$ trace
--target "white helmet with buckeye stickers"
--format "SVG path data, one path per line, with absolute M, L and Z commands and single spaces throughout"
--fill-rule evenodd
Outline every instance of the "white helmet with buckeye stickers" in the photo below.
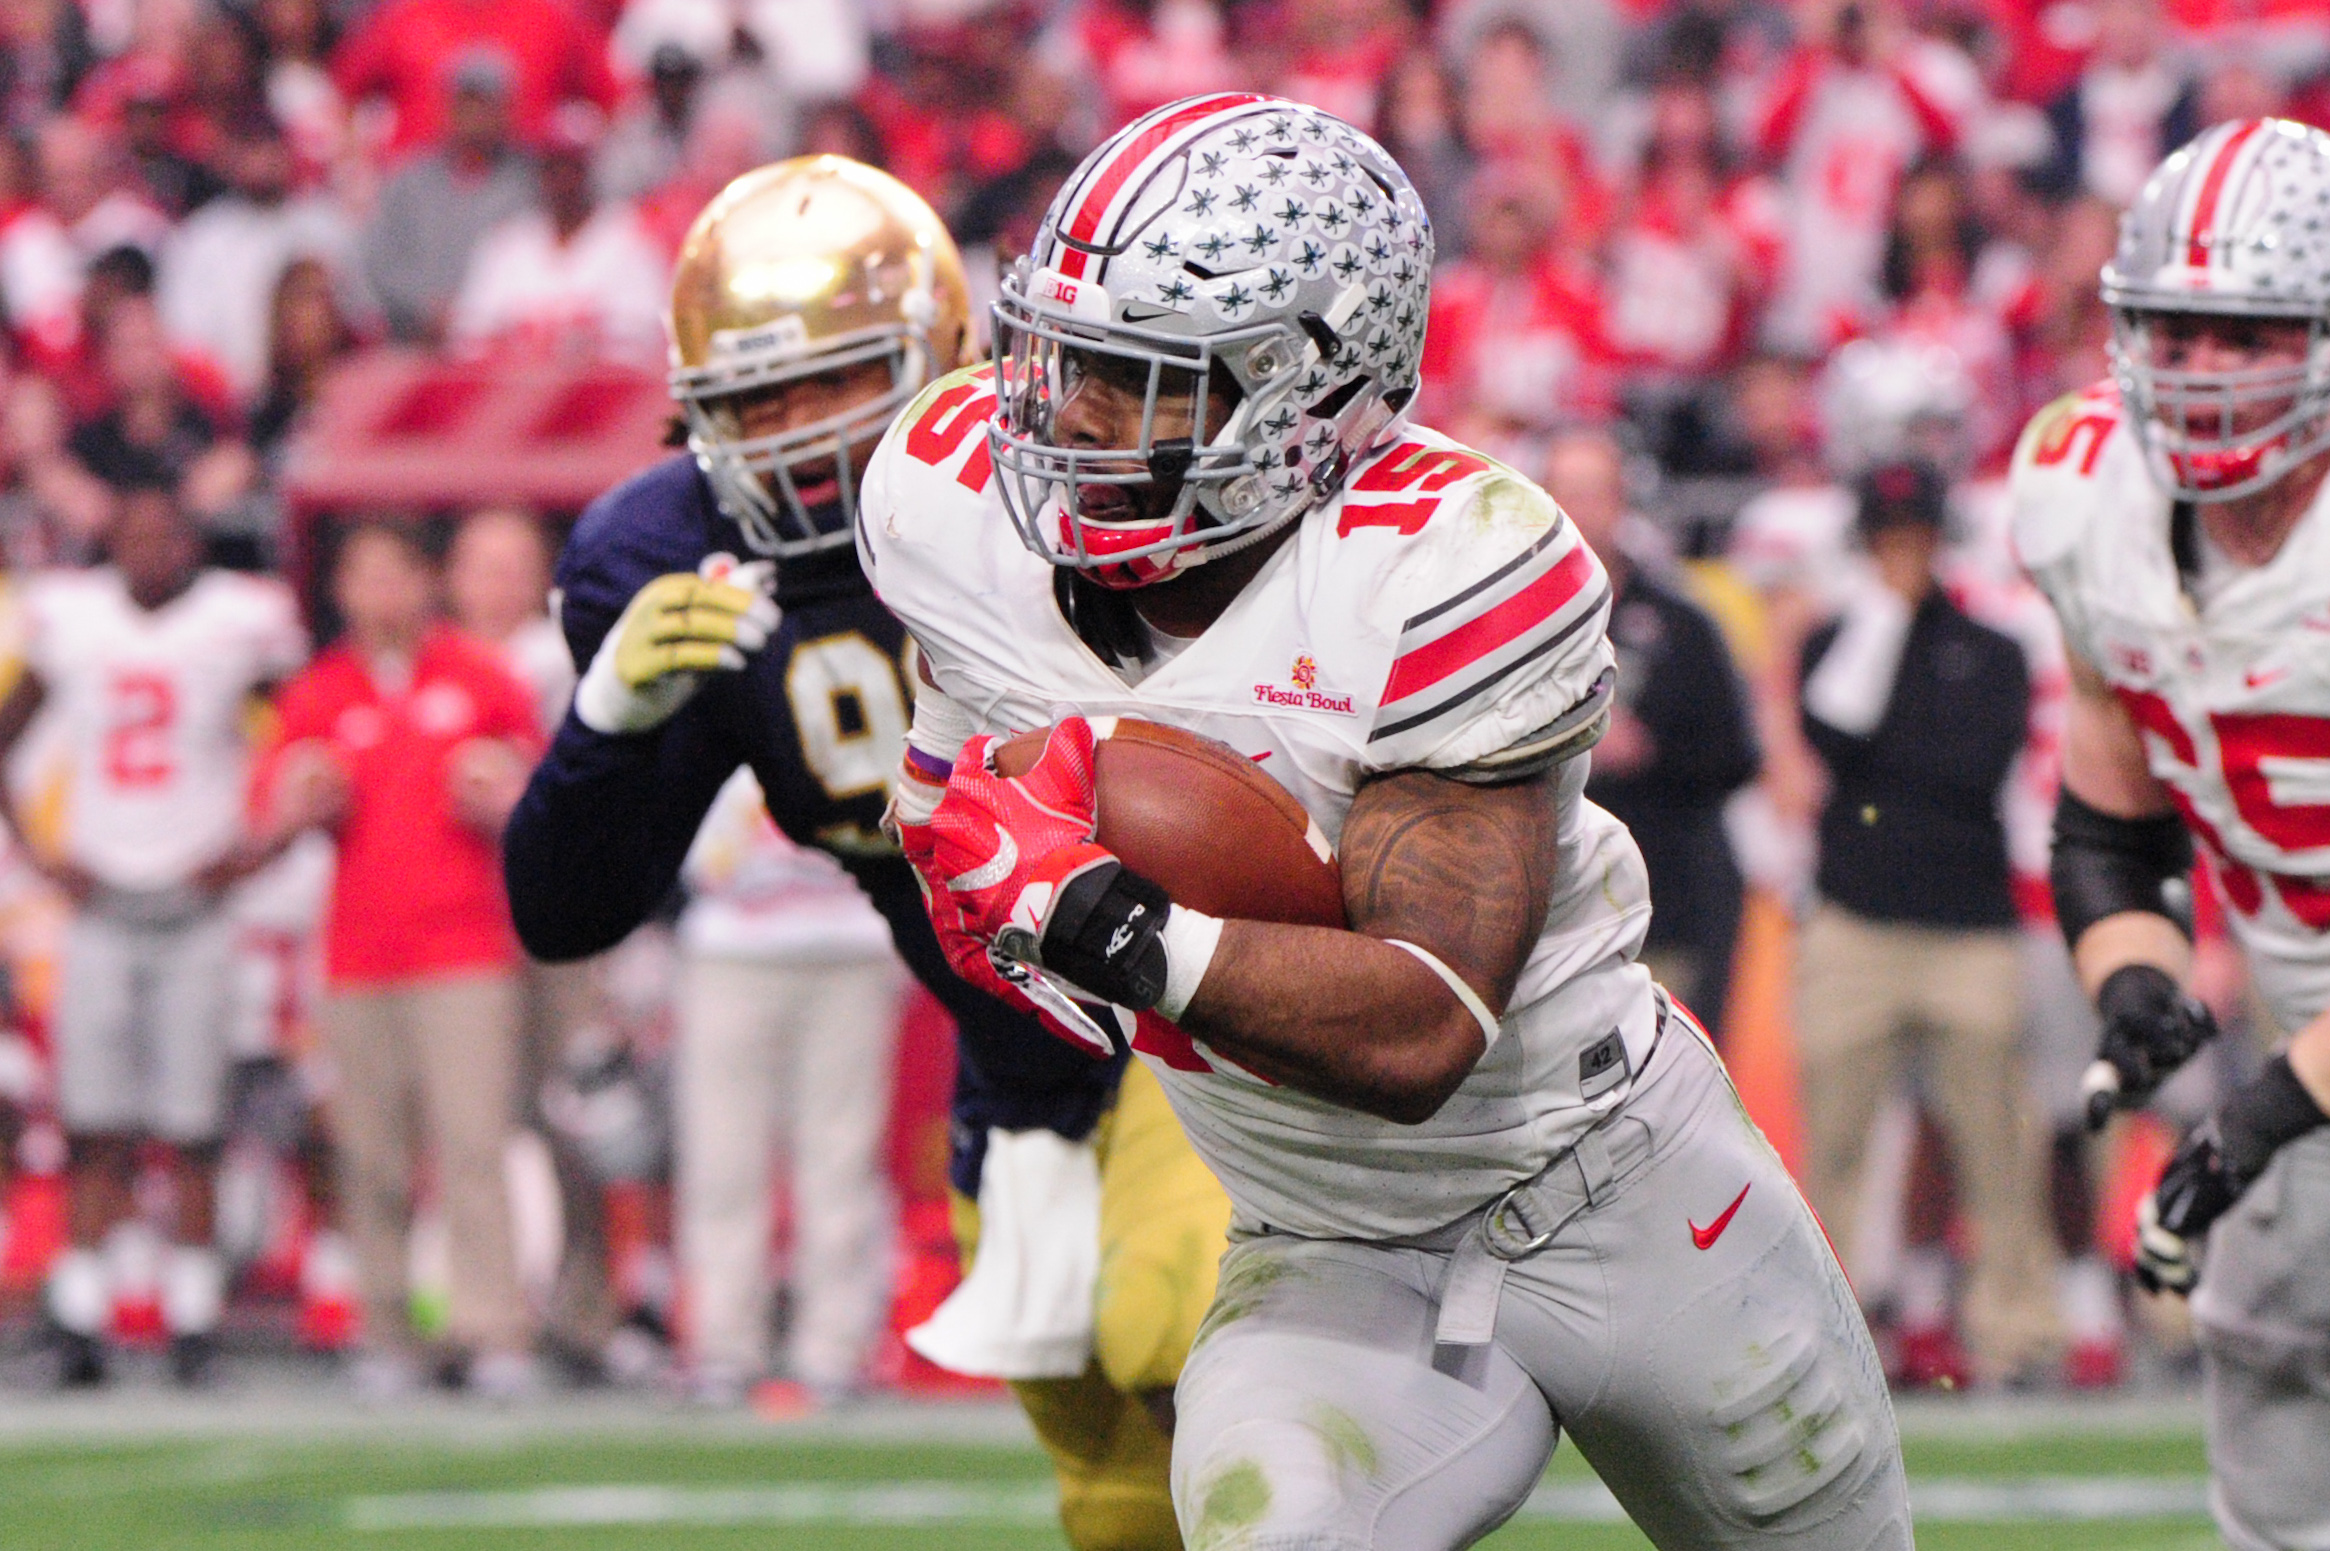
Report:
M 1416 390 L 1434 254 L 1431 226 L 1412 183 L 1385 151 L 1343 121 L 1303 104 L 1248 94 L 1217 94 L 1175 102 L 1135 120 L 1089 156 L 1056 196 L 1029 256 L 1005 281 L 995 310 L 998 407 L 989 438 L 1003 500 L 1024 541 L 1039 555 L 1114 587 L 1146 585 L 1257 542 L 1338 491 L 1351 465 L 1393 434 Z M 1084 373 L 1101 368 L 1145 389 L 1138 445 L 1105 449 L 1063 445 L 1053 419 Z M 1234 404 L 1216 435 L 1206 436 L 1206 407 L 1212 397 Z M 1125 487 L 1153 488 L 1155 498 L 1124 504 Z
M 2101 273 L 2101 298 L 2114 311 L 2113 373 L 2158 484 L 2181 500 L 2228 501 L 2261 489 L 2330 444 L 2330 134 L 2295 122 L 2271 118 L 2219 123 L 2165 158 L 2122 219 L 2116 253 Z M 2293 362 L 2241 370 L 2195 370 L 2162 364 L 2164 319 L 2193 314 L 2306 323 L 2304 356 Z

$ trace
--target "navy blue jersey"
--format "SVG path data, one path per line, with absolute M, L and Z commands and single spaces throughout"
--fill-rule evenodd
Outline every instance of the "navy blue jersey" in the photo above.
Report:
M 877 602 L 847 547 L 779 568 L 780 631 L 738 671 L 708 674 L 698 693 L 663 726 L 642 735 L 601 735 L 569 713 L 511 818 L 504 839 L 505 872 L 518 934 L 533 955 L 558 962 L 608 949 L 653 913 L 674 888 L 683 859 L 713 798 L 740 764 L 756 774 L 776 824 L 791 840 L 835 854 L 887 920 L 902 958 L 958 1023 L 958 1072 L 953 1111 L 955 1184 L 973 1193 L 986 1130 L 1048 1128 L 1075 1139 L 1087 1135 L 1114 1092 L 1122 1062 L 1095 1062 L 952 974 L 933 936 L 910 867 L 878 832 L 887 778 L 912 700 L 901 660 L 905 631 Z M 580 518 L 557 563 L 561 624 L 578 670 L 584 670 L 636 591 L 658 575 L 697 570 L 710 555 L 751 556 L 690 457 L 664 461 L 601 497 Z

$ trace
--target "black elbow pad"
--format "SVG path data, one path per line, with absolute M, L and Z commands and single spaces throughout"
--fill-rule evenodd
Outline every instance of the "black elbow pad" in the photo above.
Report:
M 2083 802 L 2066 788 L 2060 793 L 2054 817 L 2050 878 L 2057 917 L 2066 939 L 2074 948 L 2085 931 L 2099 920 L 2127 911 L 2143 911 L 2163 916 L 2189 938 L 2193 932 L 2190 873 L 2194 857 L 2191 839 L 2181 820 L 2173 814 L 2138 820 L 2110 815 Z

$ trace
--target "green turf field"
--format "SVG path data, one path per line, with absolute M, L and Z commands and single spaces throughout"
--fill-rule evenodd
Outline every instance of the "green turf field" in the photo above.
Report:
M 9 1551 L 322 1551 L 447 1551 L 471 1547 L 531 1551 L 940 1548 L 1059 1548 L 1044 1465 L 1003 1411 L 991 1442 L 958 1425 L 917 1438 L 913 1419 L 868 1431 L 710 1424 L 685 1413 L 631 1418 L 604 1428 L 574 1415 L 486 1420 L 454 1409 L 375 1422 L 328 1419 L 106 1433 L 61 1442 L 22 1416 L 0 1436 L 0 1546 Z M 2218 1545 L 2198 1507 L 2203 1457 L 2188 1411 L 2092 1426 L 2058 1407 L 1991 1423 L 1972 1413 L 1906 1420 L 1922 1548 L 1973 1551 L 2196 1551 Z M 1523 1517 L 1486 1543 L 1499 1551 L 1613 1551 L 1647 1546 L 1566 1447 Z

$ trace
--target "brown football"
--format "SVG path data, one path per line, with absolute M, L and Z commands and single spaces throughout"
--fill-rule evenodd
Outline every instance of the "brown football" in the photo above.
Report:
M 1171 726 L 1130 718 L 1096 718 L 1098 809 L 1097 839 L 1135 872 L 1157 883 L 1178 904 L 1216 916 L 1340 928 L 1346 925 L 1340 867 L 1322 832 L 1296 799 L 1236 750 L 1221 742 Z M 994 750 L 995 769 L 1008 777 L 1023 774 L 1041 754 L 1049 728 L 1015 735 Z

